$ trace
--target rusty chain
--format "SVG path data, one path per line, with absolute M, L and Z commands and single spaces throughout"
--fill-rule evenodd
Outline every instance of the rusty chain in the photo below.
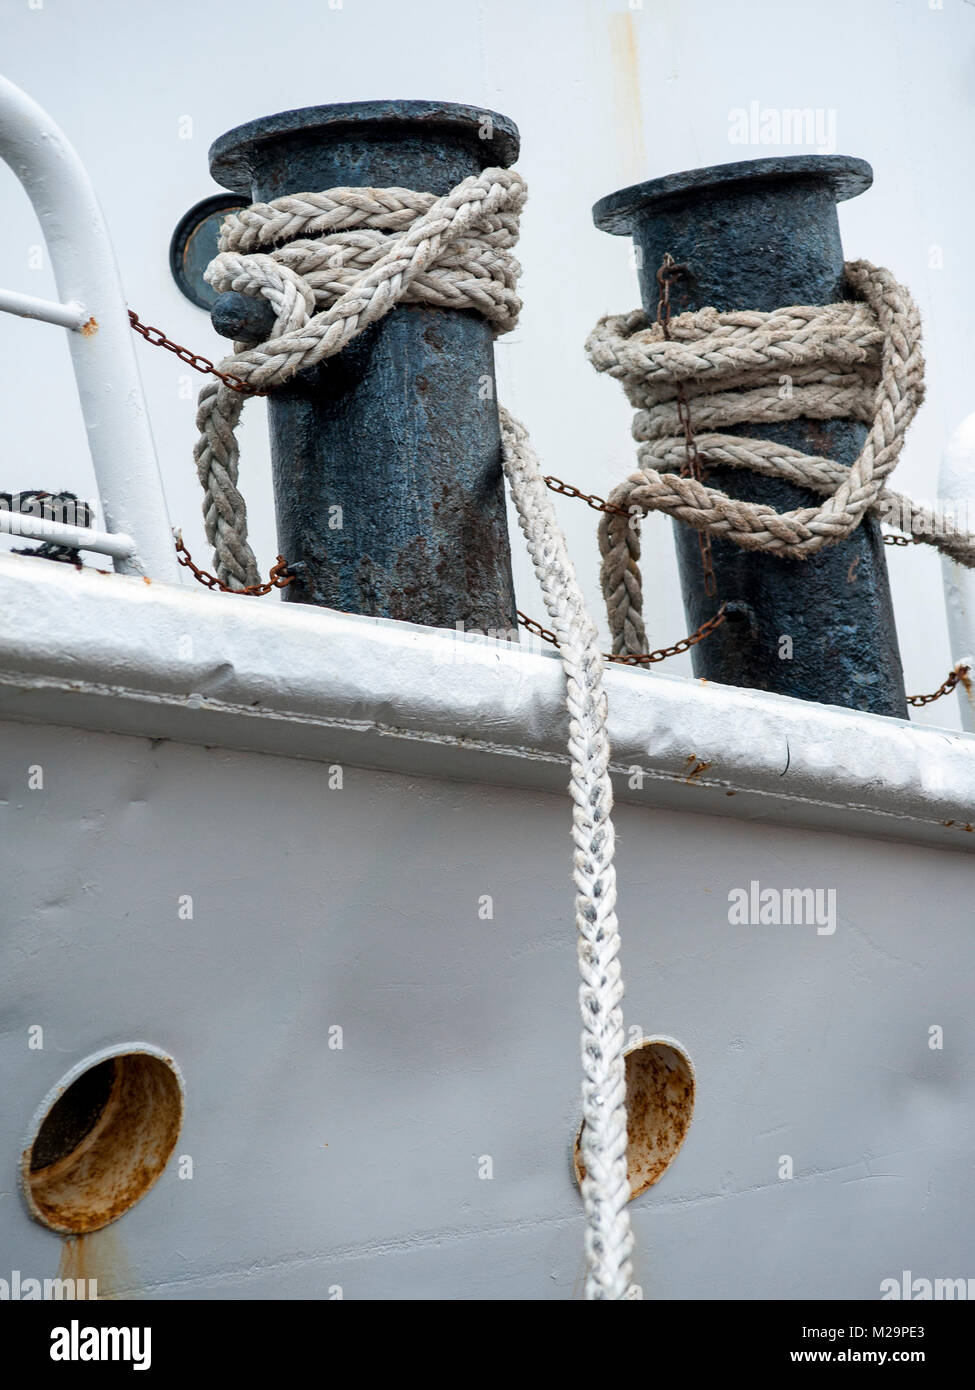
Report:
M 552 475 L 547 475 L 542 479 L 549 489 L 561 495 L 585 501 L 590 508 L 597 511 L 618 515 L 629 516 L 628 512 L 625 508 L 609 503 L 595 494 L 587 494 L 575 487 Z
M 164 348 L 199 373 L 215 376 L 229 388 L 244 395 L 265 396 L 267 391 L 253 388 L 240 378 L 218 370 L 210 359 L 172 341 L 160 328 L 144 324 L 135 311 L 128 309 L 130 325 L 149 345 Z M 249 596 L 263 596 L 275 588 L 288 587 L 296 579 L 284 557 L 279 555 L 265 582 L 235 590 L 195 564 L 180 535 L 176 536 L 177 561 L 209 589 Z M 725 622 L 726 606 L 723 602 L 716 613 L 689 635 L 670 646 L 645 654 L 605 654 L 607 661 L 638 666 L 654 664 L 690 650 Z M 683 382 L 676 383 L 677 414 L 684 432 L 685 461 L 680 474 L 703 481 L 705 474 L 698 450 Z M 656 276 L 660 290 L 656 319 L 666 340 L 671 340 L 670 286 L 686 270 L 666 252 Z M 545 485 L 560 495 L 582 500 L 593 510 L 629 517 L 629 511 L 594 494 L 587 494 L 551 474 L 544 477 Z M 951 692 L 968 675 L 969 667 L 959 665 L 949 675 L 938 690 L 930 694 L 906 697 L 909 705 L 924 706 Z M 717 594 L 709 533 L 699 532 L 705 595 L 713 597 Z M 518 610 L 518 620 L 527 630 L 555 646 L 559 645 L 554 634 Z M 920 537 L 883 536 L 885 545 L 906 546 L 920 543 Z
M 515 610 L 519 622 L 526 630 L 558 648 L 559 644 L 556 635 L 535 620 L 529 617 L 520 610 Z
M 725 604 L 722 604 L 717 613 L 705 622 L 692 634 L 669 647 L 659 649 L 647 654 L 622 654 L 604 653 L 604 659 L 611 662 L 630 665 L 647 665 L 656 663 L 685 652 L 702 640 L 726 620 Z M 559 644 L 556 635 L 520 611 L 516 609 L 519 622 L 526 630 L 558 648 Z
M 938 690 L 928 695 L 907 696 L 907 703 L 912 706 L 919 707 L 932 703 L 955 689 L 960 681 L 967 687 L 971 685 L 968 676 L 970 669 L 968 665 L 959 663 L 950 673 Z
M 220 371 L 214 365 L 211 360 L 200 354 L 196 354 L 169 339 L 161 329 L 143 324 L 137 313 L 129 309 L 128 313 L 131 327 L 138 334 L 150 345 L 162 348 L 173 353 L 183 362 L 201 373 L 215 376 L 231 389 L 239 393 L 262 397 L 267 394 L 264 390 L 253 388 L 240 378 Z
M 722 603 L 716 614 L 702 624 L 694 633 L 672 645 L 644 655 L 626 655 L 606 654 L 606 659 L 620 664 L 635 665 L 650 665 L 686 651 L 704 639 L 726 620 L 726 604 Z M 678 418 L 684 433 L 685 460 L 680 474 L 704 481 L 705 472 L 693 432 L 690 410 L 683 382 L 677 381 L 676 396 Z M 675 262 L 670 253 L 666 253 L 656 274 L 659 292 L 656 320 L 666 340 L 672 341 L 670 293 L 671 284 L 685 272 L 686 267 Z M 554 476 L 545 476 L 544 481 L 549 488 L 561 495 L 582 500 L 593 510 L 618 515 L 628 515 L 627 510 L 594 494 L 588 494 Z M 917 707 L 929 704 L 954 690 L 960 680 L 966 682 L 969 667 L 960 665 L 953 670 L 938 690 L 928 695 L 907 696 L 907 704 Z M 716 595 L 710 535 L 706 532 L 699 532 L 705 594 L 712 597 Z M 528 630 L 558 646 L 553 634 L 519 612 L 519 619 Z M 895 536 L 883 536 L 884 545 L 907 546 L 920 543 L 921 537 Z
M 676 397 L 678 418 L 684 433 L 685 461 L 681 469 L 681 476 L 690 476 L 699 481 L 703 481 L 705 476 L 693 431 L 689 406 L 683 381 L 677 380 L 676 385 Z M 656 277 L 660 290 L 656 319 L 666 341 L 672 341 L 671 324 L 670 290 L 671 284 L 685 272 L 686 267 L 676 263 L 668 251 L 664 256 Z M 717 590 L 713 567 L 710 533 L 699 530 L 698 537 L 702 564 L 705 594 L 710 597 L 716 596 Z
M 726 621 L 726 604 L 722 603 L 716 613 L 710 618 L 706 620 L 691 634 L 669 647 L 659 649 L 647 654 L 607 654 L 606 659 L 615 663 L 638 666 L 653 664 L 686 652 L 703 640 Z
M 231 389 L 242 394 L 265 397 L 266 391 L 253 388 L 240 378 L 217 370 L 211 360 L 174 342 L 160 329 L 143 323 L 136 312 L 129 308 L 128 313 L 131 328 L 152 346 L 160 347 L 171 352 L 180 360 L 202 374 L 213 375 Z M 209 589 L 251 596 L 263 596 L 273 589 L 286 587 L 294 582 L 295 575 L 288 573 L 289 566 L 283 556 L 278 555 L 276 564 L 271 568 L 268 581 L 236 589 L 224 583 L 216 576 L 196 566 L 180 534 L 176 534 L 175 542 L 178 563 L 192 572 L 195 578 Z
M 294 582 L 295 574 L 288 573 L 289 567 L 283 556 L 278 555 L 276 564 L 271 568 L 268 581 L 238 589 L 234 589 L 221 581 L 218 577 L 202 569 L 195 564 L 179 533 L 174 537 L 178 563 L 192 572 L 195 578 L 209 589 L 243 595 L 262 596 L 274 589 L 287 587 Z
M 651 665 L 687 651 L 702 641 L 726 621 L 726 605 L 722 603 L 716 613 L 700 625 L 694 632 L 670 646 L 645 654 L 605 654 L 605 659 L 616 663 L 638 666 Z M 704 472 L 693 431 L 689 407 L 683 385 L 680 381 L 677 385 L 678 415 L 684 432 L 685 458 L 681 473 L 703 481 Z M 656 318 L 667 340 L 671 339 L 670 284 L 684 272 L 685 267 L 677 264 L 669 253 L 665 254 L 656 278 L 660 291 Z M 630 513 L 626 508 L 611 503 L 595 494 L 587 494 L 551 474 L 543 478 L 547 487 L 558 494 L 584 501 L 592 510 L 629 517 Z M 716 596 L 717 588 L 713 568 L 710 536 L 705 532 L 698 532 L 705 594 L 710 597 Z M 519 611 L 518 619 L 529 631 L 558 647 L 558 642 L 553 634 Z

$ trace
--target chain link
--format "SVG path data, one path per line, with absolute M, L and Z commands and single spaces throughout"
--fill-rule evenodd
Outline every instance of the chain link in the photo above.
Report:
M 276 564 L 271 568 L 268 581 L 238 589 L 232 587 L 220 581 L 218 577 L 198 567 L 193 561 L 190 553 L 183 542 L 181 534 L 177 533 L 175 539 L 178 563 L 191 571 L 196 579 L 210 589 L 237 594 L 259 596 L 269 593 L 273 588 L 285 588 L 294 582 L 295 574 L 288 573 L 289 567 L 283 556 L 279 555 Z
M 681 476 L 689 476 L 703 482 L 705 475 L 693 431 L 690 410 L 683 381 L 678 380 L 676 384 L 676 398 L 678 418 L 684 433 L 685 460 L 681 470 Z M 671 284 L 686 272 L 686 267 L 676 263 L 668 251 L 664 256 L 656 276 L 660 290 L 656 319 L 666 341 L 672 341 L 670 293 Z M 698 539 L 702 563 L 704 591 L 707 596 L 716 597 L 717 587 L 714 573 L 710 533 L 699 530 Z
M 545 628 L 539 623 L 529 617 L 520 610 L 515 610 L 519 622 L 526 630 L 558 648 L 559 644 L 555 634 Z
M 620 664 L 643 666 L 653 664 L 685 652 L 704 639 L 726 620 L 726 605 L 722 603 L 716 614 L 705 622 L 693 633 L 669 647 L 658 649 L 648 654 L 621 655 L 607 654 L 605 659 Z M 704 481 L 706 474 L 694 435 L 690 409 L 683 382 L 678 380 L 675 392 L 678 418 L 684 434 L 685 458 L 680 474 Z M 686 267 L 676 262 L 668 251 L 664 256 L 656 275 L 659 291 L 656 319 L 666 341 L 672 341 L 670 292 L 672 284 L 686 272 Z M 593 510 L 620 515 L 629 515 L 625 508 L 610 503 L 595 494 L 588 494 L 554 476 L 545 476 L 544 481 L 550 489 L 562 495 L 584 501 Z M 906 697 L 908 704 L 917 707 L 929 704 L 949 693 L 967 676 L 968 666 L 959 666 L 952 671 L 939 689 L 931 694 Z M 717 592 L 710 537 L 707 532 L 698 532 L 706 596 L 714 597 Z M 519 612 L 518 618 L 528 630 L 558 646 L 553 634 Z M 907 546 L 920 543 L 921 537 L 884 535 L 884 545 Z
M 703 640 L 726 620 L 725 604 L 722 604 L 717 613 L 707 620 L 692 634 L 669 647 L 656 650 L 648 654 L 620 654 L 604 653 L 604 660 L 621 664 L 644 666 L 659 662 L 684 652 Z M 560 645 L 554 633 L 516 609 L 519 622 L 530 632 L 556 647 Z
M 656 663 L 687 651 L 703 640 L 725 622 L 726 606 L 723 602 L 718 611 L 691 634 L 672 645 L 646 654 L 605 654 L 605 659 L 620 664 L 643 666 Z M 685 459 L 681 474 L 703 481 L 705 474 L 693 431 L 689 406 L 683 384 L 678 382 L 676 390 L 678 415 L 684 433 Z M 670 286 L 687 268 L 676 263 L 670 254 L 666 252 L 656 277 L 660 290 L 657 312 L 657 323 L 661 326 L 665 339 L 672 340 L 671 328 Z M 595 494 L 588 494 L 551 474 L 542 479 L 550 489 L 558 494 L 584 501 L 592 510 L 629 517 L 630 513 L 626 508 L 611 503 Z M 710 535 L 705 532 L 698 532 L 705 594 L 710 597 L 716 596 L 717 589 L 713 566 Z M 529 631 L 558 647 L 558 641 L 552 633 L 519 611 L 518 619 Z
M 138 334 L 150 345 L 163 348 L 171 352 L 187 365 L 201 373 L 215 376 L 231 389 L 239 393 L 262 397 L 268 393 L 261 389 L 251 387 L 241 378 L 219 371 L 209 359 L 193 352 L 169 339 L 161 329 L 143 324 L 136 313 L 130 309 L 128 313 L 131 327 Z
M 907 704 L 916 707 L 921 707 L 932 703 L 954 690 L 961 681 L 966 687 L 971 684 L 967 677 L 970 670 L 968 665 L 959 663 L 950 673 L 939 689 L 930 694 L 911 696 L 907 697 Z
M 606 659 L 614 663 L 638 666 L 651 665 L 687 651 L 706 638 L 726 621 L 726 604 L 722 603 L 717 612 L 703 623 L 691 634 L 669 647 L 661 648 L 647 654 L 607 654 Z
M 586 494 L 574 486 L 552 475 L 546 475 L 543 480 L 547 487 L 558 494 L 585 501 L 589 507 L 596 511 L 625 516 L 631 515 L 627 509 L 608 502 L 595 494 Z
M 644 666 L 657 663 L 688 651 L 726 621 L 726 605 L 722 604 L 717 613 L 705 622 L 692 634 L 669 647 L 659 649 L 647 654 L 604 654 L 604 659 L 611 662 L 634 666 Z M 959 683 L 966 683 L 970 668 L 966 665 L 959 665 L 949 675 L 937 691 L 930 694 L 907 696 L 907 703 L 914 707 L 922 707 L 932 703 L 953 691 Z M 554 634 L 517 609 L 518 621 L 530 632 L 558 648 L 559 644 Z
M 174 342 L 160 328 L 144 324 L 131 308 L 128 312 L 131 328 L 152 346 L 161 347 L 201 374 L 213 375 L 235 392 L 264 397 L 268 392 L 250 386 L 244 379 L 219 371 L 210 359 Z M 180 535 L 176 535 L 177 562 L 189 569 L 197 580 L 212 590 L 257 596 L 291 585 L 295 579 L 284 557 L 279 555 L 265 582 L 235 590 L 195 564 Z M 716 613 L 691 634 L 674 644 L 647 654 L 605 654 L 605 659 L 614 663 L 638 666 L 654 664 L 690 650 L 725 622 L 725 606 L 723 602 Z M 682 381 L 676 384 L 677 414 L 684 433 L 685 461 L 680 474 L 703 481 L 705 474 L 693 431 L 690 409 Z M 660 290 L 656 319 L 666 340 L 672 341 L 670 286 L 687 269 L 666 252 L 656 276 Z M 543 481 L 553 492 L 585 502 L 592 510 L 629 517 L 629 511 L 594 494 L 588 494 L 550 474 Z M 931 694 L 907 697 L 911 706 L 926 706 L 952 691 L 968 675 L 968 666 L 956 666 L 939 689 Z M 710 535 L 706 532 L 698 532 L 706 596 L 716 596 Z M 558 648 L 555 634 L 518 610 L 518 621 L 530 632 Z M 920 543 L 920 537 L 883 536 L 885 545 L 906 546 Z

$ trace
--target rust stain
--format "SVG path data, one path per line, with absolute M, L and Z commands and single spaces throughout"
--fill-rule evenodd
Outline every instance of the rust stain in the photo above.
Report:
M 728 790 L 725 794 L 729 797 L 736 795 L 736 790 Z
M 612 13 L 608 18 L 613 81 L 613 128 L 620 157 L 622 182 L 637 182 L 646 176 L 647 161 L 643 125 L 638 45 L 632 12 Z
M 79 331 L 83 336 L 90 337 L 97 333 L 98 329 L 97 320 L 92 316 L 82 325 Z
M 117 1226 L 90 1233 L 66 1237 L 62 1243 L 58 1274 L 61 1279 L 96 1281 L 99 1300 L 116 1298 L 131 1291 L 135 1280 Z
M 151 585 L 152 582 L 150 576 L 143 576 L 143 582 L 147 585 Z
M 632 1199 L 657 1182 L 675 1158 L 686 1137 L 693 1113 L 695 1090 L 694 1077 L 686 1058 L 677 1049 L 659 1040 L 650 1039 L 627 1051 L 625 1055 L 628 1134 L 627 1167 Z M 581 1126 L 575 1143 L 574 1164 L 577 1181 L 582 1182 L 586 1171 L 581 1159 Z
M 856 583 L 856 576 L 854 572 L 860 562 L 860 557 L 856 556 L 850 563 L 847 574 L 847 583 L 852 584 Z
M 24 1180 L 31 1209 L 42 1222 L 58 1232 L 71 1235 L 96 1231 L 116 1220 L 147 1192 L 162 1172 L 175 1148 L 182 1122 L 182 1096 L 174 1071 L 161 1060 L 147 1054 L 131 1053 L 117 1059 L 113 1086 L 95 1123 L 74 1148 L 46 1165 L 31 1172 L 31 1150 L 27 1150 L 22 1159 Z
M 688 763 L 693 765 L 687 775 L 684 779 L 685 783 L 690 783 L 713 764 L 709 761 L 698 761 L 696 755 L 690 755 L 684 760 Z

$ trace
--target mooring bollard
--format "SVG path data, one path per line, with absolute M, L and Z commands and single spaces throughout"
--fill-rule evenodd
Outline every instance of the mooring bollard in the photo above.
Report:
M 507 633 L 517 628 L 504 495 L 491 325 L 477 313 L 403 304 L 361 334 L 339 354 L 269 393 L 268 406 L 279 549 L 289 562 L 302 564 L 301 581 L 284 591 L 293 600 L 440 627 Z M 210 149 L 210 172 L 221 186 L 255 201 L 341 186 L 400 187 L 444 195 L 463 179 L 493 165 L 508 167 L 518 155 L 518 129 L 504 116 L 464 106 L 421 101 L 388 101 L 314 107 L 267 116 L 225 133 Z M 231 292 L 218 297 L 211 320 L 222 335 L 256 343 L 266 337 L 274 318 L 264 301 Z
M 643 307 L 653 320 L 660 294 L 655 275 L 667 251 L 686 269 L 671 285 L 673 313 L 710 306 L 722 311 L 753 309 L 767 311 L 792 304 L 826 305 L 850 297 L 846 289 L 836 204 L 867 189 L 873 180 L 868 163 L 843 156 L 791 156 L 715 166 L 654 180 L 613 193 L 596 204 L 592 214 L 599 229 L 634 239 Z M 732 542 L 711 538 L 717 595 L 705 594 L 698 532 L 675 521 L 675 534 L 684 604 L 690 631 L 715 613 L 721 601 L 734 601 L 736 620 L 725 623 L 692 650 L 694 675 L 725 683 L 772 691 L 814 701 L 907 718 L 907 707 L 880 524 L 868 516 L 846 540 L 799 561 L 742 549 Z M 862 447 L 868 428 L 857 421 L 799 419 L 787 422 L 723 427 L 722 432 L 773 440 L 802 451 L 852 464 Z M 742 500 L 767 504 L 780 511 L 818 504 L 820 496 L 789 482 L 727 467 L 709 466 L 707 484 Z

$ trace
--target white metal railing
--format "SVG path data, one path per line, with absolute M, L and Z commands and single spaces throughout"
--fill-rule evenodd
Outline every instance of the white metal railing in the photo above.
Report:
M 971 529 L 969 523 L 974 520 L 975 482 L 975 412 L 964 419 L 949 440 L 943 458 L 939 481 L 939 503 L 964 529 Z M 952 661 L 969 661 L 975 674 L 975 592 L 975 572 L 946 556 L 942 560 L 942 574 Z M 960 682 L 958 692 L 962 726 L 967 732 L 975 732 L 975 702 L 968 686 Z
M 0 76 L 0 155 L 17 175 L 32 203 L 48 247 L 60 303 L 0 289 L 0 310 L 58 325 L 68 330 L 72 359 L 106 531 L 69 526 L 41 518 L 0 511 L 0 531 L 71 544 L 112 556 L 116 571 L 181 583 L 159 468 L 131 338 L 127 309 L 107 228 L 86 170 L 62 132 L 41 107 L 16 86 Z M 43 480 L 30 479 L 31 486 L 43 485 Z

